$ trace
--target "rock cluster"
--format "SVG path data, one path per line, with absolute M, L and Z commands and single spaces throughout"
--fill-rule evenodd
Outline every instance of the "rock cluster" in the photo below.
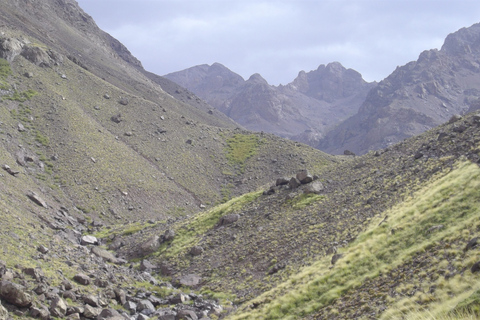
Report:
M 306 169 L 302 169 L 297 172 L 296 176 L 291 178 L 281 177 L 276 180 L 275 185 L 268 190 L 264 191 L 264 195 L 270 195 L 281 189 L 288 189 L 293 190 L 302 187 L 303 193 L 307 194 L 311 193 L 315 194 L 319 194 L 323 192 L 325 188 L 323 184 L 319 180 L 318 182 L 319 176 L 312 176 Z

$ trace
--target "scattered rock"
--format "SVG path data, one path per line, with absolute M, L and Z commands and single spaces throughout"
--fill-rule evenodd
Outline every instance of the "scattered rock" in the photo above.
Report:
M 293 177 L 292 177 L 289 182 L 288 185 L 290 189 L 294 189 L 298 188 L 301 184 L 300 182 L 297 178 Z
M 355 156 L 357 155 L 353 152 L 347 149 L 348 150 L 344 150 L 344 155 L 351 156 Z
M 118 263 L 118 261 L 116 257 L 110 252 L 97 246 L 93 246 L 95 247 L 92 247 L 91 252 L 95 254 L 96 256 L 100 257 L 109 262 L 114 263 Z
M 91 282 L 90 278 L 87 275 L 80 273 L 76 275 L 75 275 L 73 279 L 76 282 L 82 285 L 89 285 Z
M 108 309 L 103 309 L 101 313 L 97 316 L 97 320 L 113 320 L 119 318 L 117 319 L 122 320 L 124 319 L 119 312 L 114 309 L 110 308 Z
M 32 191 L 31 190 L 28 194 L 27 192 L 27 197 L 35 203 L 40 206 L 45 207 L 43 208 L 48 208 L 48 207 L 46 203 L 39 195 Z
M 465 252 L 477 246 L 478 241 L 480 238 L 478 237 L 476 237 L 474 238 L 469 241 L 464 249 L 464 253 Z
M 67 310 L 67 306 L 63 299 L 58 296 L 56 296 L 52 301 L 50 309 L 51 314 L 55 317 L 64 317 L 66 314 Z
M 198 285 L 201 279 L 201 277 L 197 275 L 193 274 L 189 274 L 184 276 L 183 276 L 179 279 L 179 283 L 184 286 L 192 287 Z
M 49 320 L 51 315 L 49 310 L 44 306 L 40 308 L 34 307 L 33 306 L 30 310 L 30 316 L 34 318 L 37 318 L 43 320 Z M 2 316 L 0 314 L 0 319 L 3 320 Z
M 156 269 L 157 267 L 149 261 L 147 260 L 142 260 L 140 264 L 139 269 L 140 271 L 144 271 Z
M 9 314 L 7 310 L 3 307 L 4 306 L 0 304 L 0 320 L 5 320 L 9 319 Z
M 170 241 L 174 239 L 175 235 L 175 231 L 172 229 L 167 229 L 164 234 L 163 237 L 163 241 Z
M 194 311 L 185 309 L 183 310 L 179 310 L 177 314 L 175 319 L 178 320 L 198 320 L 198 316 L 196 315 Z
M 202 254 L 204 250 L 203 247 L 199 246 L 195 246 L 190 249 L 190 254 L 193 256 L 198 256 Z
M 17 130 L 20 132 L 25 132 L 26 130 L 26 128 L 22 125 L 24 124 L 19 123 L 17 126 Z
M 33 299 L 31 295 L 27 293 L 25 288 L 21 285 L 8 281 L 2 280 L 0 283 L 0 297 L 4 300 L 18 307 L 29 307 L 32 303 Z
M 331 263 L 333 265 L 335 265 L 337 261 L 343 257 L 343 254 L 335 254 L 332 256 Z
M 89 305 L 93 307 L 99 307 L 99 302 L 98 298 L 91 294 L 87 295 L 86 294 L 83 298 L 84 303 Z
M 319 181 L 315 181 L 312 183 L 307 185 L 304 190 L 303 192 L 306 194 L 320 194 L 323 190 L 324 192 L 324 185 Z
M 87 318 L 96 318 L 102 311 L 102 309 L 100 308 L 93 307 L 89 305 L 85 305 L 84 310 L 83 316 Z
M 277 179 L 275 185 L 278 186 L 283 185 L 287 185 L 289 183 L 289 179 L 285 177 L 282 177 Z
M 472 273 L 476 273 L 476 272 L 480 271 L 480 261 L 478 262 L 477 262 L 471 267 L 471 271 Z
M 115 115 L 111 117 L 111 121 L 112 121 L 118 124 L 119 123 L 123 120 L 122 119 L 121 114 L 116 114 L 118 115 Z
M 419 151 L 415 153 L 414 158 L 414 159 L 418 160 L 416 159 L 419 159 L 425 155 L 420 151 Z
M 129 100 L 127 98 L 121 97 L 119 101 L 118 100 L 119 104 L 120 104 L 124 106 L 127 106 L 129 104 Z
M 309 183 L 313 181 L 313 177 L 311 176 L 307 170 L 301 170 L 297 172 L 296 177 L 300 182 L 301 184 L 305 184 Z
M 98 245 L 98 239 L 95 237 L 90 235 L 86 235 L 81 238 L 81 245 Z
M 13 176 L 15 176 L 21 172 L 14 170 L 10 168 L 11 167 L 5 164 L 2 168 L 8 173 Z
M 45 277 L 45 276 L 41 268 L 39 267 L 35 267 L 37 268 L 24 268 L 22 272 L 32 277 L 38 282 L 42 281 Z
M 153 237 L 141 244 L 138 249 L 139 249 L 139 253 L 141 256 L 145 256 L 154 252 L 159 248 L 160 244 L 160 237 L 156 236 L 153 236 Z
M 239 220 L 240 216 L 237 214 L 230 214 L 225 216 L 224 216 L 220 218 L 219 224 L 220 226 L 224 226 L 232 224 L 237 221 Z
M 37 251 L 38 251 L 43 254 L 47 254 L 49 251 L 50 250 L 46 247 L 42 245 L 40 245 L 37 247 Z

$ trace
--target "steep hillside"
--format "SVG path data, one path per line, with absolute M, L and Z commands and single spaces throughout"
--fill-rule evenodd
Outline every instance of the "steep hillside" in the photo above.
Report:
M 202 65 L 166 75 L 165 77 L 190 90 L 216 108 L 248 129 L 256 131 L 265 131 L 313 145 L 331 127 L 355 113 L 367 94 L 368 90 L 375 85 L 364 81 L 359 73 L 351 69 L 345 69 L 338 61 L 327 65 L 320 65 L 318 69 L 307 73 L 302 70 L 293 82 L 285 86 L 271 86 L 259 74 L 254 74 L 246 81 L 240 76 L 218 63 L 211 65 Z M 313 130 L 315 134 L 304 134 L 305 130 L 309 133 Z
M 397 68 L 391 75 L 379 83 L 377 87 L 370 92 L 356 115 L 348 119 L 326 135 L 317 146 L 321 150 L 336 154 L 342 153 L 346 149 L 362 154 L 368 151 L 382 148 L 418 134 L 447 121 L 453 114 L 461 114 L 475 110 L 478 104 L 479 94 L 478 87 L 480 83 L 480 49 L 479 45 L 480 33 L 480 23 L 448 35 L 441 50 L 429 50 L 421 53 L 418 60 Z
M 279 185 L 242 196 L 227 203 L 182 222 L 154 227 L 139 234 L 121 237 L 124 226 L 106 233 L 119 255 L 126 258 L 148 259 L 162 274 L 177 279 L 190 275 L 198 276 L 197 287 L 206 292 L 221 292 L 235 300 L 241 310 L 252 309 L 244 318 L 263 318 L 274 319 L 304 316 L 319 312 L 319 318 L 355 318 L 363 316 L 376 318 L 387 310 L 411 308 L 410 302 L 402 300 L 406 291 L 424 304 L 460 301 L 479 288 L 469 285 L 474 276 L 470 270 L 480 257 L 477 249 L 465 256 L 462 250 L 478 232 L 478 211 L 476 189 L 479 166 L 467 164 L 479 161 L 480 114 L 463 118 L 453 118 L 451 123 L 389 148 L 362 156 L 348 159 L 312 171 L 319 179 L 299 187 Z M 168 230 L 174 230 L 175 237 L 151 251 L 145 251 L 145 244 Z M 459 299 L 450 301 L 445 293 L 451 289 Z M 358 253 L 366 251 L 364 241 L 372 248 L 365 258 Z M 409 277 L 410 272 L 425 272 L 425 276 Z M 342 263 L 329 269 L 330 262 L 339 259 Z M 385 292 L 372 289 L 376 284 L 384 286 Z M 402 239 L 412 239 L 400 246 L 394 246 Z M 410 217 L 420 209 L 423 215 Z M 452 214 L 452 209 L 462 207 L 461 211 Z M 423 230 L 415 239 L 411 236 Z M 434 298 L 434 291 L 442 298 Z M 452 247 L 448 254 L 443 249 Z M 445 208 L 438 206 L 446 201 Z M 366 259 L 357 262 L 355 257 Z

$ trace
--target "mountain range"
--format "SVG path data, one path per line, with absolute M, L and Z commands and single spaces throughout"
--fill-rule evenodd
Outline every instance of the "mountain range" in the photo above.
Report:
M 220 64 L 198 66 L 164 76 L 189 89 L 210 104 L 250 130 L 269 132 L 308 144 L 328 153 L 341 154 L 346 150 L 359 154 L 386 147 L 432 128 L 446 121 L 454 114 L 465 114 L 478 108 L 478 85 L 480 80 L 478 71 L 480 26 L 477 24 L 448 35 L 441 49 L 428 50 L 421 53 L 418 60 L 397 68 L 390 76 L 378 83 L 366 83 L 358 72 L 345 68 L 336 62 L 320 66 L 317 70 L 308 72 L 301 71 L 296 79 L 286 86 L 270 86 L 258 73 L 246 81 Z
M 100 29 L 74 0 L 10 0 L 0 2 L 0 242 L 0 319 L 180 319 L 458 319 L 479 317 L 480 287 L 479 205 L 480 197 L 480 115 L 477 111 L 475 55 L 478 25 L 461 30 L 448 37 L 442 50 L 423 53 L 424 61 L 398 68 L 388 83 L 411 83 L 402 68 L 417 70 L 438 62 L 438 70 L 430 73 L 443 76 L 450 65 L 450 82 L 432 82 L 422 69 L 414 89 L 422 105 L 449 96 L 440 107 L 463 115 L 431 112 L 446 123 L 364 155 L 330 155 L 308 145 L 265 132 L 250 131 L 181 85 L 145 70 L 124 45 Z M 219 65 L 197 67 L 194 77 L 226 73 L 216 88 L 236 106 L 237 93 L 263 87 L 265 98 L 283 91 L 291 108 L 300 108 L 293 102 L 311 99 L 312 105 L 331 105 L 329 116 L 341 118 L 333 109 L 356 113 L 339 102 L 355 101 L 358 88 L 371 87 L 354 118 L 368 111 L 372 118 L 405 112 L 386 103 L 401 93 L 394 90 L 386 96 L 386 79 L 377 85 L 364 82 L 359 74 L 335 62 L 298 76 L 289 86 L 270 87 L 258 74 L 245 81 Z M 389 107 L 377 115 L 366 101 Z M 461 97 L 465 105 L 458 110 L 450 105 Z M 285 106 L 277 115 L 287 115 Z M 343 130 L 341 123 L 331 130 Z
M 287 137 L 297 141 L 313 144 L 336 124 L 356 113 L 360 105 L 374 84 L 365 82 L 359 73 L 351 69 L 347 69 L 337 62 L 326 65 L 320 65 L 317 70 L 307 72 L 301 71 L 293 81 L 287 85 L 274 86 L 270 85 L 258 74 L 254 74 L 246 81 L 240 76 L 218 63 L 211 65 L 202 65 L 166 75 L 165 77 L 186 88 L 249 130 L 269 132 L 283 137 Z M 309 133 L 309 139 L 302 139 L 305 132 Z

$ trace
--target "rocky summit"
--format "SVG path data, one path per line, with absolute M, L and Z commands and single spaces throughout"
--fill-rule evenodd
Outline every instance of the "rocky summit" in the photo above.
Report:
M 353 146 L 337 157 L 269 133 L 248 131 L 190 91 L 169 80 L 147 71 L 125 46 L 98 28 L 93 19 L 72 0 L 8 0 L 0 3 L 0 235 L 0 319 L 158 319 L 162 320 L 199 319 L 471 319 L 480 317 L 480 210 L 480 122 L 475 93 L 476 26 L 449 35 L 442 50 L 424 53 L 422 61 L 397 69 L 399 80 L 410 93 L 410 81 L 416 81 L 413 91 L 427 101 L 440 99 L 457 113 L 421 134 L 364 154 Z M 258 97 L 277 96 L 277 92 L 302 92 L 303 98 L 333 104 L 353 100 L 368 86 L 357 72 L 332 63 L 300 76 L 288 86 L 272 87 L 258 74 L 245 81 L 218 64 L 191 69 L 186 77 L 199 84 L 214 74 L 222 74 L 222 82 L 204 87 L 206 94 L 223 87 L 225 97 L 233 97 L 242 90 Z M 368 94 L 367 101 L 379 96 L 386 81 Z M 374 114 L 378 110 L 364 103 L 358 113 Z M 467 105 L 462 110 L 452 106 L 458 97 Z M 448 85 L 435 76 L 450 75 Z M 420 73 L 414 78 L 407 78 L 408 70 Z M 435 65 L 429 76 L 425 67 Z

